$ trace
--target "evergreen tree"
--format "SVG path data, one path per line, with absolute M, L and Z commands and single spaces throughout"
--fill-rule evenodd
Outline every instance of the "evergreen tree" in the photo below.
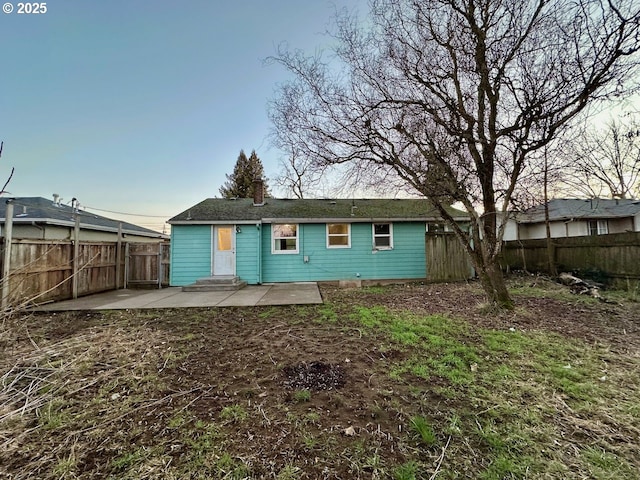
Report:
M 243 150 L 241 150 L 232 174 L 226 174 L 227 182 L 218 190 L 223 198 L 253 198 L 254 192 L 254 180 L 258 178 L 262 179 L 264 183 L 264 196 L 269 197 L 268 187 L 264 173 L 264 168 L 254 149 L 248 159 Z

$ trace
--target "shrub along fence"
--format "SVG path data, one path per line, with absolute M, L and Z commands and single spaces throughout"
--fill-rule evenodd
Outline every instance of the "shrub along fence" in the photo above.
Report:
M 625 233 L 590 236 L 558 238 L 552 238 L 551 254 L 558 271 L 574 272 L 595 280 L 615 283 L 626 282 L 636 283 L 640 278 L 640 232 L 627 232 Z M 549 272 L 549 253 L 546 239 L 508 241 L 503 245 L 502 258 L 503 267 L 510 269 L 519 269 L 535 272 Z
M 68 299 L 99 292 L 131 287 L 153 287 L 160 288 L 169 284 L 169 242 L 141 243 L 121 242 L 97 242 L 18 239 L 12 239 L 7 256 L 7 242 L 3 239 L 0 261 L 2 276 L 2 308 L 25 303 L 43 303 L 49 301 Z

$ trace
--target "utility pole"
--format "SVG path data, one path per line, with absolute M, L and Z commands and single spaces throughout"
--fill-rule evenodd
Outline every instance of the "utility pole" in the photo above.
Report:
M 2 309 L 5 310 L 9 307 L 11 257 L 13 212 L 14 208 L 13 199 L 8 199 L 6 202 L 5 225 L 4 244 L 4 253 L 2 275 Z

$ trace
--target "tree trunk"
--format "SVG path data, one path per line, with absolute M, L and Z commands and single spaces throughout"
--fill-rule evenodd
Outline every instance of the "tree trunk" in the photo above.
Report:
M 485 265 L 484 270 L 480 270 L 478 274 L 484 291 L 487 296 L 488 302 L 503 309 L 512 310 L 514 305 L 507 288 L 502 271 L 496 264 Z
M 557 272 L 555 262 L 555 248 L 552 242 L 551 234 L 549 210 L 548 197 L 548 161 L 547 152 L 545 149 L 544 156 L 544 183 L 543 187 L 544 201 L 545 227 L 546 234 L 547 254 L 549 272 L 552 277 L 557 277 Z
M 470 253 L 471 259 L 485 294 L 489 303 L 503 309 L 511 310 L 515 307 L 507 289 L 503 273 L 497 261 L 497 257 L 491 255 L 488 260 L 484 258 L 481 252 L 474 250 L 466 250 Z

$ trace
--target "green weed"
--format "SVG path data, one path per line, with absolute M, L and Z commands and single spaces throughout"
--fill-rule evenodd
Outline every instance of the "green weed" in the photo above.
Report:
M 279 480 L 296 480 L 302 478 L 302 472 L 300 468 L 296 466 L 291 464 L 286 464 L 278 473 L 276 479 Z
M 319 319 L 323 322 L 336 323 L 338 319 L 338 315 L 334 308 L 332 304 L 325 304 L 318 308 Z
M 187 423 L 188 419 L 185 413 L 181 412 L 171 418 L 167 424 L 167 427 L 171 429 L 177 429 L 181 427 Z
M 247 411 L 242 406 L 238 404 L 234 404 L 223 408 L 220 413 L 220 418 L 225 421 L 235 423 L 239 423 L 247 419 L 248 415 Z
M 143 461 L 147 454 L 147 452 L 142 448 L 135 449 L 137 450 L 124 453 L 112 460 L 110 466 L 114 472 L 124 472 L 129 470 L 135 466 Z
M 52 400 L 47 403 L 46 407 L 39 412 L 39 422 L 42 427 L 47 430 L 53 430 L 63 428 L 71 422 L 72 418 L 70 414 L 65 409 L 69 406 L 62 400 Z
M 304 389 L 302 390 L 298 390 L 293 393 L 293 400 L 297 403 L 301 403 L 310 401 L 311 397 L 311 393 L 308 389 Z
M 261 311 L 258 315 L 259 318 L 264 319 L 277 318 L 280 314 L 278 309 L 274 307 L 269 308 Z
M 305 447 L 305 448 L 310 450 L 314 448 L 318 445 L 318 441 L 316 437 L 310 433 L 306 432 L 302 434 L 302 442 Z
M 638 471 L 631 466 L 623 459 L 612 453 L 607 451 L 603 448 L 594 446 L 590 446 L 581 451 L 581 457 L 584 458 L 588 465 L 589 472 L 594 479 L 601 480 L 610 480 L 626 478 L 640 478 Z
M 491 462 L 488 468 L 483 472 L 481 474 L 479 478 L 483 480 L 505 480 L 527 478 L 526 474 L 531 464 L 531 459 L 524 457 L 517 458 L 504 454 L 498 454 Z
M 241 461 L 235 459 L 228 453 L 224 451 L 219 457 L 215 463 L 213 469 L 216 474 L 216 478 L 221 478 L 227 480 L 242 480 L 251 477 L 251 469 Z
M 362 292 L 364 293 L 373 294 L 382 294 L 386 292 L 388 290 L 383 286 L 366 286 L 362 288 Z
M 437 440 L 436 435 L 430 423 L 422 416 L 415 416 L 410 419 L 410 430 L 414 433 L 421 443 L 429 447 L 433 446 Z
M 416 480 L 418 474 L 420 470 L 419 464 L 414 461 L 410 461 L 393 468 L 392 475 L 394 480 Z
M 53 468 L 53 474 L 58 478 L 64 479 L 69 478 L 76 478 L 77 460 L 73 454 L 70 454 L 67 458 L 59 459 Z

